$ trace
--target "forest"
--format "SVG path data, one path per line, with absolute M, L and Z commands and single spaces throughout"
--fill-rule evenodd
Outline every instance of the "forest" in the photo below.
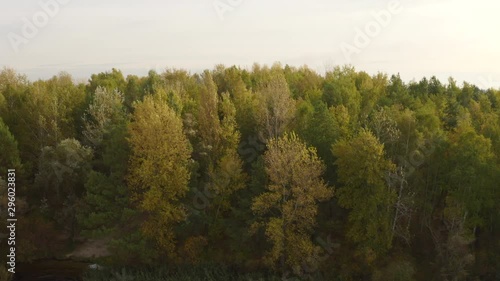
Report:
M 348 65 L 333 67 L 321 75 L 306 66 L 296 67 L 276 63 L 271 66 L 255 64 L 248 68 L 219 65 L 200 73 L 167 68 L 162 73 L 152 70 L 145 76 L 125 75 L 118 69 L 91 75 L 87 82 L 78 82 L 65 71 L 49 79 L 32 81 L 14 69 L 4 68 L 0 73 L 0 160 L 1 220 L 6 222 L 8 169 L 16 170 L 16 259 L 20 264 L 65 257 L 85 241 L 100 241 L 104 254 L 86 259 L 106 268 L 85 274 L 84 280 L 371 280 L 375 281 L 438 280 L 500 280 L 500 89 L 485 89 L 466 82 L 459 84 L 452 78 L 442 82 L 434 76 L 405 82 L 398 74 L 369 74 Z M 6 263 L 0 265 L 0 280 L 9 280 Z M 2 239 L 0 250 L 8 254 L 7 240 Z M 6 228 L 2 227 L 2 238 L 6 237 Z

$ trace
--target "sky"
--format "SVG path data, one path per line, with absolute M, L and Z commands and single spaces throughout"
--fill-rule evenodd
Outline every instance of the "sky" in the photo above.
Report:
M 411 81 L 435 75 L 445 83 L 450 75 L 459 82 L 468 81 L 484 88 L 500 88 L 500 15 L 500 0 L 343 0 L 183 0 L 107 0 L 21 0 L 23 1 L 0 1 L 0 67 L 9 67 L 27 75 L 32 80 L 49 78 L 64 70 L 77 79 L 87 80 L 91 74 L 118 68 L 125 74 L 146 75 L 151 68 L 160 72 L 166 68 L 180 68 L 195 72 L 213 68 L 216 64 L 235 65 L 248 69 L 255 63 L 271 65 L 275 62 L 297 66 L 306 65 L 321 73 L 340 65 L 351 64 L 357 69 L 373 74 L 380 72 L 391 74 L 399 73 L 404 80 Z

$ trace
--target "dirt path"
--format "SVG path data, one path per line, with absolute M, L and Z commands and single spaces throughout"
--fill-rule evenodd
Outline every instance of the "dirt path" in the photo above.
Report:
M 101 239 L 90 239 L 86 241 L 82 244 L 77 246 L 74 251 L 65 256 L 68 258 L 74 258 L 87 259 L 92 258 L 105 257 L 111 255 L 107 247 L 110 239 L 108 238 Z

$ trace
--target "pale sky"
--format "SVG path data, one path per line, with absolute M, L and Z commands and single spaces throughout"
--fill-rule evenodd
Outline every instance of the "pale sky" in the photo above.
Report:
M 399 73 L 407 81 L 435 75 L 445 83 L 450 75 L 460 82 L 465 80 L 483 87 L 500 87 L 500 1 L 496 0 L 399 0 L 400 9 L 388 10 L 391 0 L 303 0 L 133 0 L 108 1 L 98 0 L 1 0 L 0 5 L 0 66 L 10 67 L 28 75 L 29 79 L 48 78 L 65 70 L 78 79 L 88 79 L 91 74 L 118 68 L 126 74 L 146 75 L 149 69 L 181 68 L 196 72 L 222 64 L 249 67 L 254 63 L 271 64 L 276 61 L 296 66 L 306 64 L 320 73 L 336 65 L 350 64 L 373 75 L 379 71 L 391 74 Z M 355 36 L 368 28 L 368 44 L 355 43 Z M 356 50 L 348 60 L 341 47 L 350 46 Z M 377 20 L 373 13 L 390 14 L 390 19 L 385 21 Z M 37 30 L 33 31 L 28 26 L 32 24 Z M 45 2 L 50 8 L 43 8 Z

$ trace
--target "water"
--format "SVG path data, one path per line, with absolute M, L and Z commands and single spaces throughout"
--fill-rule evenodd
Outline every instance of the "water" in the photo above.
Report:
M 35 261 L 29 264 L 19 264 L 16 268 L 16 272 L 12 281 L 81 281 L 84 271 L 88 269 L 88 263 L 72 261 L 46 260 L 41 261 Z

